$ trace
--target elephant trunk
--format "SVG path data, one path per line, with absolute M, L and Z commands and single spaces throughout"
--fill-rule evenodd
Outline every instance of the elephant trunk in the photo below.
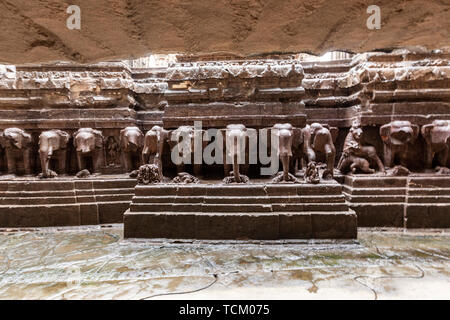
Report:
M 236 152 L 233 157 L 233 173 L 235 181 L 235 182 L 240 183 L 241 181 L 239 173 L 239 171 L 238 156 Z

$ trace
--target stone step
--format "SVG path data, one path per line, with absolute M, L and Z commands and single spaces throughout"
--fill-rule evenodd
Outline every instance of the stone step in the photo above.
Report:
M 355 188 L 350 186 L 344 185 L 343 188 L 343 192 L 347 194 L 358 195 L 405 195 L 406 193 L 406 189 L 405 187 L 395 188 L 369 188 L 363 187 L 365 188 L 359 188 L 361 187 Z
M 345 203 L 323 203 L 311 204 L 272 204 L 272 208 L 274 212 L 278 212 L 283 211 L 290 212 L 321 211 L 325 212 L 332 211 L 347 211 L 349 206 Z
M 262 204 L 279 203 L 344 203 L 345 199 L 343 195 L 338 196 L 332 195 L 325 195 L 323 196 L 270 196 L 272 197 L 265 196 L 249 197 L 227 196 L 222 197 L 214 196 L 157 196 L 153 197 L 149 196 L 134 196 L 133 201 L 137 203 L 202 203 L 209 204 L 207 203 L 224 204 L 247 204 L 258 203 Z
M 72 196 L 87 195 L 91 195 L 124 194 L 128 195 L 130 194 L 134 195 L 134 188 L 123 188 L 121 189 L 98 189 L 82 190 L 78 189 L 63 191 L 27 191 L 10 191 L 0 192 L 0 198 L 19 197 L 33 198 L 48 197 L 57 197 Z
M 406 196 L 404 195 L 395 195 L 391 196 L 383 195 L 363 195 L 345 194 L 346 200 L 350 202 L 361 203 L 365 203 L 363 202 L 370 203 L 377 202 L 394 203 L 399 202 L 403 203 L 405 200 Z
M 357 237 L 356 220 L 356 215 L 352 212 L 310 212 L 294 213 L 290 212 L 264 213 L 209 213 L 175 212 L 158 213 L 154 212 L 140 212 L 136 213 L 128 211 L 124 213 L 124 238 L 163 238 L 186 239 L 257 239 L 261 240 L 284 239 L 308 239 L 312 238 L 323 239 L 351 239 Z
M 413 196 L 409 195 L 407 199 L 408 203 L 416 203 L 429 204 L 427 203 L 433 204 L 446 203 L 450 203 L 450 194 L 449 196 L 447 192 L 447 195 L 441 195 L 425 196 L 419 195 L 421 196 Z M 449 214 L 450 212 L 450 205 L 449 207 Z
M 190 203 L 174 203 L 170 204 L 166 203 L 137 203 L 133 202 L 130 206 L 130 211 L 133 212 L 183 212 L 223 212 L 221 213 L 230 212 L 271 212 L 271 205 L 269 204 L 266 205 L 262 204 L 208 204 L 198 203 L 194 204 Z

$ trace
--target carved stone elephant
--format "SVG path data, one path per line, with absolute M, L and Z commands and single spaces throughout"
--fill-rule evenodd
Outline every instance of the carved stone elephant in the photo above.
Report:
M 397 120 L 380 127 L 380 133 L 383 143 L 384 163 L 386 167 L 393 167 L 397 159 L 398 159 L 400 165 L 407 167 L 407 159 L 408 149 L 411 143 L 415 141 L 419 132 L 419 128 L 417 125 L 413 125 L 410 121 L 401 121 Z
M 322 177 L 325 179 L 334 177 L 334 166 L 336 154 L 336 150 L 334 144 L 334 142 L 337 136 L 338 130 L 337 128 L 330 128 L 327 124 L 323 125 L 318 123 L 313 123 L 309 126 L 310 130 L 310 143 L 311 147 L 314 152 L 314 159 L 309 159 L 309 161 L 315 161 L 320 156 L 324 156 L 327 166 L 327 170 L 324 171 Z
M 127 127 L 120 131 L 120 146 L 122 151 L 122 155 L 123 163 L 126 172 L 131 172 L 133 169 L 137 169 L 139 166 L 142 158 L 141 157 L 142 152 L 144 143 L 144 135 L 141 130 L 137 127 L 133 126 L 134 127 Z M 134 166 L 133 158 L 137 158 L 138 160 L 137 166 Z
M 67 132 L 60 130 L 49 130 L 41 133 L 39 137 L 39 153 L 41 165 L 42 173 L 42 177 L 53 177 L 57 174 L 49 168 L 51 158 L 56 158 L 58 161 L 58 173 L 66 173 L 67 146 L 70 136 Z
M 295 175 L 300 168 L 302 168 L 302 162 L 304 161 L 306 166 L 310 162 L 315 160 L 315 153 L 311 146 L 311 136 L 310 127 L 311 126 L 307 125 L 303 128 L 293 128 L 292 154 L 293 154 L 290 167 L 291 173 Z
M 17 174 L 18 170 L 18 163 L 22 161 L 25 175 L 31 175 L 31 135 L 27 133 L 23 130 L 18 128 L 6 128 L 0 136 L 0 143 L 5 150 L 7 162 L 7 169 L 9 174 Z
M 162 157 L 163 150 L 165 141 L 167 142 L 169 135 L 169 131 L 166 130 L 159 126 L 155 125 L 145 134 L 144 139 L 144 144 L 142 152 L 142 164 L 153 164 L 157 165 L 160 177 L 162 178 L 163 174 Z
M 376 171 L 370 168 L 370 163 L 366 160 L 371 160 L 376 163 L 378 168 L 381 172 L 385 172 L 384 166 L 381 160 L 378 156 L 375 147 L 371 146 L 362 146 L 362 139 L 363 131 L 360 126 L 355 124 L 350 129 L 344 142 L 343 152 L 338 164 L 338 168 L 342 173 L 346 173 L 350 169 L 353 173 L 358 169 L 365 173 L 373 173 Z
M 256 130 L 247 128 L 242 124 L 229 124 L 222 132 L 225 140 L 224 159 L 224 170 L 226 182 L 244 183 L 248 182 L 248 177 L 240 174 L 240 166 L 244 166 L 244 173 L 248 172 L 248 164 L 247 158 L 250 146 L 249 143 L 249 138 L 252 134 L 256 136 Z M 231 169 L 232 168 L 232 176 L 229 180 Z
M 424 125 L 421 129 L 422 135 L 426 142 L 426 159 L 425 164 L 426 168 L 432 168 L 434 158 L 437 157 L 438 166 L 447 167 L 450 145 L 450 120 L 434 120 L 432 124 Z
M 296 138 L 296 143 L 297 147 L 303 144 L 303 137 L 301 129 L 295 128 L 289 123 L 285 123 L 283 124 L 279 123 L 274 125 L 271 129 L 271 134 L 275 134 L 278 138 L 278 147 L 277 154 L 281 161 L 282 165 L 283 172 L 281 176 L 277 176 L 276 181 L 287 181 L 295 180 L 295 178 L 289 174 L 295 166 L 292 165 L 293 151 L 293 146 L 294 138 Z M 295 168 L 294 171 L 295 174 Z
M 104 139 L 101 131 L 90 128 L 82 128 L 74 133 L 74 137 L 73 142 L 76 149 L 78 168 L 80 171 L 87 168 L 86 158 L 91 156 L 92 160 L 92 168 L 94 173 L 99 173 L 101 168 L 104 164 L 104 144 L 103 146 Z
M 177 173 L 185 172 L 185 164 L 192 164 L 193 166 L 194 175 L 197 176 L 201 174 L 203 149 L 206 145 L 202 138 L 204 131 L 195 129 L 193 126 L 181 126 L 176 129 L 169 132 L 169 145 L 170 145 L 172 161 L 177 165 Z M 194 152 L 198 152 L 200 156 L 199 161 L 195 161 L 195 156 Z M 196 146 L 195 139 L 198 139 L 199 143 L 198 147 L 202 150 L 195 150 Z

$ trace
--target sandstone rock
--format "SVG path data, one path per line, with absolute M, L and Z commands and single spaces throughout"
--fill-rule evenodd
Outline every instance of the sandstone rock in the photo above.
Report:
M 231 1 L 223 0 L 213 1 L 192 1 L 188 3 L 182 0 L 155 2 L 132 0 L 83 0 L 75 2 L 81 8 L 81 30 L 69 30 L 66 25 L 68 3 L 48 0 L 40 1 L 15 0 L 1 2 L 0 7 L 0 25 L 3 37 L 0 46 L 0 61 L 12 63 L 39 62 L 63 60 L 86 62 L 137 57 L 151 52 L 170 53 L 182 52 L 199 53 L 224 52 L 246 55 L 273 52 L 285 52 L 304 51 L 318 54 L 337 49 L 359 52 L 377 49 L 420 46 L 432 49 L 448 46 L 450 24 L 448 3 L 444 1 L 425 2 L 417 0 L 405 2 L 385 1 L 378 4 L 381 10 L 381 30 L 368 30 L 366 26 L 368 3 L 355 0 L 347 1 L 336 0 L 266 1 L 249 0 Z

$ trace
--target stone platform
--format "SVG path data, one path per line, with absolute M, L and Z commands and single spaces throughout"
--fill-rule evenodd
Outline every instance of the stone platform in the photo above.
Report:
M 136 186 L 131 206 L 124 215 L 124 237 L 129 238 L 166 238 L 189 239 L 300 239 L 318 238 L 351 239 L 357 237 L 357 223 L 355 213 L 349 209 L 342 192 L 342 186 L 334 181 L 316 185 L 306 184 L 256 184 L 240 185 L 208 184 L 177 185 L 173 184 L 159 185 Z
M 344 193 L 349 205 L 357 214 L 359 227 L 395 227 L 418 228 L 450 228 L 450 176 L 430 174 L 413 174 L 405 177 L 397 177 L 366 175 L 346 175 L 344 185 Z
M 60 178 L 45 180 L 34 178 L 7 180 L 0 180 L 0 228 L 62 226 L 71 226 L 113 223 L 121 223 L 123 219 L 123 213 L 129 207 L 136 183 L 136 179 L 128 179 L 124 174 L 119 177 L 115 176 L 109 177 L 105 176 L 86 179 Z

